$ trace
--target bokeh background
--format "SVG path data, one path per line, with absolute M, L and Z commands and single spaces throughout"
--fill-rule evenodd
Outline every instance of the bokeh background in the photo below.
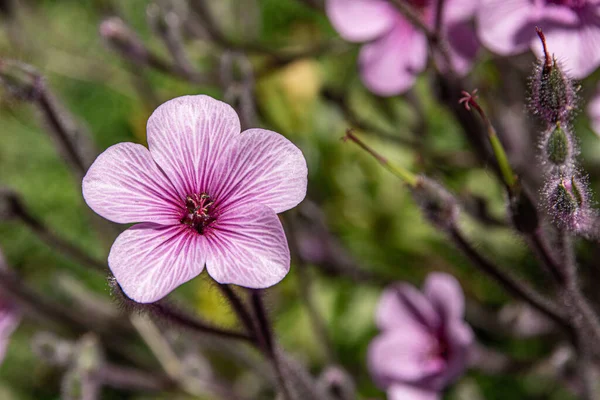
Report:
M 407 280 L 418 286 L 430 271 L 446 271 L 458 277 L 468 298 L 467 320 L 473 325 L 479 342 L 502 353 L 514 367 L 491 373 L 475 367 L 447 393 L 448 399 L 572 399 L 543 363 L 555 354 L 557 339 L 552 333 L 531 337 L 513 333 L 532 319 L 498 286 L 475 270 L 466 259 L 423 219 L 404 185 L 355 146 L 340 139 L 351 126 L 371 145 L 398 164 L 439 179 L 466 201 L 472 213 L 464 213 L 461 222 L 478 248 L 499 263 L 543 288 L 548 284 L 522 241 L 506 228 L 503 193 L 491 170 L 476 159 L 452 115 L 436 99 L 436 84 L 426 72 L 407 96 L 384 99 L 369 94 L 360 82 L 356 67 L 357 47 L 341 41 L 320 9 L 298 0 L 221 0 L 208 2 L 230 40 L 259 43 L 272 48 L 305 49 L 324 42 L 331 48 L 278 65 L 268 53 L 249 52 L 248 59 L 256 69 L 255 91 L 256 125 L 282 133 L 302 149 L 309 164 L 309 195 L 302 207 L 290 212 L 298 222 L 296 236 L 303 263 L 296 258 L 288 278 L 268 291 L 267 303 L 279 339 L 285 349 L 318 376 L 328 365 L 341 365 L 355 379 L 360 399 L 385 397 L 371 382 L 366 366 L 366 346 L 377 333 L 372 314 L 382 287 L 395 280 Z M 165 59 L 171 58 L 155 22 L 158 5 L 146 0 L 4 0 L 0 2 L 0 58 L 24 61 L 38 70 L 55 99 L 94 144 L 97 152 L 123 140 L 145 144 L 145 122 L 155 107 L 168 99 L 185 94 L 207 94 L 222 99 L 226 96 L 214 72 L 223 68 L 223 48 L 183 30 L 183 39 L 190 62 L 209 82 L 197 84 L 126 60 L 99 35 L 99 25 L 104 18 L 118 14 L 153 52 Z M 103 262 L 118 231 L 95 218 L 82 199 L 80 178 L 65 165 L 37 108 L 6 90 L 0 93 L 0 184 L 17 192 L 31 213 L 58 235 Z M 111 294 L 107 279 L 43 240 L 18 218 L 0 221 L 0 246 L 10 265 L 33 289 L 74 310 L 83 310 L 90 305 L 124 312 Z M 32 349 L 32 338 L 41 331 L 51 331 L 71 341 L 78 336 L 41 316 L 25 319 L 13 336 L 6 358 L 0 369 L 0 398 L 5 400 L 60 399 L 63 369 L 45 362 Z M 531 55 L 501 61 L 484 52 L 469 79 L 478 88 L 495 113 L 530 124 L 525 108 L 526 80 L 534 61 Z M 175 291 L 170 298 L 207 319 L 226 326 L 235 326 L 235 317 L 205 273 Z M 582 151 L 581 159 L 596 189 L 600 170 L 600 143 L 582 112 L 575 125 Z M 231 362 L 227 353 L 202 352 L 219 373 L 253 393 L 258 378 Z M 179 393 L 142 394 L 108 388 L 103 390 L 102 399 L 178 399 L 193 398 Z M 586 288 L 592 285 L 597 254 L 591 242 L 578 244 Z M 160 368 L 141 341 L 129 348 L 151 366 Z M 321 231 L 336 248 L 334 261 L 324 258 Z M 581 100 L 584 105 L 596 76 L 582 83 Z M 310 306 L 321 317 L 325 333 L 316 329 Z

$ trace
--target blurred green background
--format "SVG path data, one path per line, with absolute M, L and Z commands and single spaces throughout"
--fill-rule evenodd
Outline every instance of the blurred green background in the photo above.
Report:
M 392 160 L 414 171 L 424 171 L 440 180 L 457 193 L 480 196 L 488 204 L 491 215 L 502 221 L 505 214 L 502 190 L 489 168 L 478 166 L 453 117 L 435 100 L 429 76 L 422 76 L 411 96 L 417 98 L 427 127 L 419 133 L 419 116 L 414 101 L 406 98 L 378 99 L 366 92 L 357 75 L 356 62 L 357 46 L 342 46 L 334 52 L 298 60 L 264 74 L 255 82 L 259 125 L 282 133 L 302 149 L 309 163 L 309 198 L 321 207 L 328 227 L 356 262 L 356 266 L 388 282 L 405 279 L 419 285 L 430 271 L 452 272 L 462 283 L 469 301 L 492 315 L 510 300 L 498 286 L 478 273 L 439 233 L 424 221 L 409 194 L 399 181 L 353 145 L 339 140 L 353 123 L 324 93 L 342 93 L 355 116 L 396 137 L 411 138 L 421 134 L 426 153 L 359 129 L 360 136 Z M 196 85 L 147 68 L 135 68 L 104 44 L 98 33 L 99 22 L 116 11 L 154 52 L 168 59 L 168 52 L 147 23 L 149 1 L 19 0 L 13 15 L 0 17 L 0 57 L 29 62 L 45 77 L 48 88 L 92 138 L 99 151 L 121 141 L 145 143 L 145 122 L 156 105 L 179 95 L 204 93 L 223 99 L 219 85 Z M 106 260 L 110 243 L 90 228 L 93 216 L 81 197 L 81 184 L 60 158 L 35 107 L 4 92 L 0 98 L 0 184 L 16 190 L 33 213 L 59 235 L 81 247 L 99 260 Z M 383 284 L 323 274 L 317 266 L 309 266 L 313 300 L 324 321 L 336 360 L 356 379 L 361 398 L 384 398 L 371 382 L 365 365 L 366 347 L 377 332 L 373 322 L 373 311 Z M 337 38 L 324 13 L 296 0 L 224 0 L 211 4 L 222 26 L 234 40 L 249 39 L 271 46 L 307 47 Z M 106 279 L 45 244 L 19 221 L 0 221 L 0 246 L 10 264 L 32 287 L 65 304 L 73 304 L 60 282 L 66 276 L 76 278 L 89 292 L 113 302 Z M 14 335 L 5 360 L 0 367 L 0 399 L 59 399 L 61 370 L 39 360 L 30 348 L 34 333 L 45 328 L 44 323 L 26 318 Z M 329 362 L 299 293 L 297 265 L 282 283 L 268 290 L 268 305 L 282 346 L 318 375 Z M 449 399 L 569 399 L 565 390 L 544 372 L 527 370 L 491 376 L 473 369 L 447 393 Z M 503 226 L 485 226 L 466 216 L 461 220 L 477 247 L 502 265 L 544 287 L 545 281 L 520 239 Z M 219 324 L 232 325 L 236 319 L 205 274 L 175 291 L 171 297 Z M 549 356 L 555 341 L 551 338 L 513 339 L 478 326 L 473 322 L 479 340 L 523 362 Z M 205 41 L 190 38 L 185 45 L 191 60 L 201 72 L 219 68 L 218 50 Z M 600 162 L 600 144 L 582 116 L 576 126 L 587 165 Z M 503 85 L 493 60 L 482 54 L 481 65 L 475 70 L 473 80 L 487 85 L 490 92 Z M 107 389 L 101 398 L 114 399 L 177 398 L 137 394 Z M 256 24 L 239 24 L 237 18 L 256 9 Z M 446 164 L 426 158 L 431 155 L 459 158 L 463 163 Z M 251 56 L 254 65 L 263 65 L 268 56 Z M 150 92 L 139 91 L 140 81 Z

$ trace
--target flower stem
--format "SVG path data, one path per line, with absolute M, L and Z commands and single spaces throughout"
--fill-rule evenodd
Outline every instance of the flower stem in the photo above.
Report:
M 510 273 L 502 269 L 481 255 L 468 241 L 458 227 L 454 226 L 448 231 L 449 237 L 456 247 L 462 251 L 472 263 L 485 273 L 501 284 L 505 289 L 515 296 L 520 298 L 560 325 L 568 328 L 568 323 L 563 312 L 557 305 L 550 301 L 540 294 L 533 288 L 523 281 L 515 277 Z
M 250 296 L 253 310 L 257 320 L 258 330 L 260 331 L 260 335 L 265 354 L 270 358 L 277 376 L 284 400 L 293 400 L 287 385 L 285 377 L 279 357 L 273 334 L 264 305 L 261 294 L 258 290 L 252 290 Z
M 417 183 L 417 179 L 416 175 L 406 169 L 402 167 L 392 163 L 358 138 L 353 132 L 350 128 L 346 133 L 346 135 L 343 139 L 346 141 L 349 140 L 355 143 L 364 150 L 372 156 L 383 166 L 395 175 L 402 180 L 409 186 L 414 187 Z
M 513 191 L 517 182 L 514 172 L 513 172 L 502 144 L 498 137 L 495 129 L 483 109 L 476 100 L 477 88 L 471 93 L 464 91 L 462 92 L 464 97 L 459 100 L 460 103 L 464 103 L 467 110 L 468 110 L 472 107 L 478 112 L 485 125 L 490 143 L 499 166 L 502 178 L 509 191 Z
M 199 332 L 213 335 L 228 339 L 240 340 L 245 341 L 252 342 L 254 341 L 253 337 L 249 335 L 212 326 L 198 318 L 190 315 L 170 305 L 164 301 L 158 301 L 160 302 L 152 303 L 147 305 L 148 309 L 156 311 L 158 315 L 183 327 Z

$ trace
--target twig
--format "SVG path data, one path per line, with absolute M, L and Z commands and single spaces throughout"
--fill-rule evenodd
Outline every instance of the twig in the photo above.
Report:
M 485 258 L 475 249 L 471 245 L 464 237 L 458 227 L 454 226 L 448 233 L 451 240 L 469 259 L 475 266 L 498 282 L 508 291 L 515 296 L 525 301 L 557 323 L 561 326 L 568 328 L 569 326 L 563 311 L 555 304 L 546 299 L 535 290 L 523 281 L 516 278 L 507 271 L 503 270 Z
M 262 300 L 261 293 L 257 290 L 252 290 L 250 295 L 252 306 L 257 322 L 257 327 L 260 332 L 260 336 L 262 339 L 263 350 L 271 361 L 277 377 L 284 400 L 294 400 L 290 393 L 279 357 L 275 342 L 265 307 Z

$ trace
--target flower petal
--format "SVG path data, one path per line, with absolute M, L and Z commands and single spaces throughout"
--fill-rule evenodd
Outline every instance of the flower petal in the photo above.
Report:
M 219 216 L 215 224 L 206 236 L 209 253 L 207 261 L 207 270 L 210 276 L 221 284 L 234 284 L 250 288 L 264 288 L 272 286 L 282 280 L 288 273 L 290 266 L 290 256 L 287 241 L 281 224 L 275 212 L 270 208 L 261 204 L 245 204 L 238 207 L 229 209 L 223 214 Z
M 149 303 L 154 302 L 164 297 L 177 287 L 200 274 L 204 267 L 206 258 L 205 245 L 205 238 L 192 230 L 186 225 L 167 226 L 145 223 L 136 225 L 126 230 L 117 238 L 112 247 L 108 259 L 108 264 L 117 281 L 127 296 L 138 303 Z
M 478 41 L 474 30 L 471 21 L 465 20 L 450 23 L 446 25 L 446 33 L 449 45 L 449 52 L 452 64 L 456 72 L 462 76 L 466 75 L 470 70 L 476 57 L 480 47 L 479 41 Z
M 600 135 L 600 86 L 598 86 L 595 93 L 593 97 L 588 104 L 587 108 L 587 112 L 589 117 L 592 130 L 598 135 Z
M 444 363 L 440 359 L 432 357 L 437 343 L 436 339 L 412 325 L 408 325 L 400 329 L 386 331 L 375 338 L 370 344 L 368 350 L 368 366 L 374 380 L 380 387 L 385 388 L 395 382 L 417 383 L 422 379 L 438 373 L 444 369 Z
M 266 205 L 278 213 L 282 212 L 294 207 L 303 200 L 306 194 L 308 172 L 305 158 L 302 153 L 294 144 L 278 133 L 262 129 L 251 129 L 243 132 L 227 154 L 223 155 L 223 159 L 218 169 L 215 173 L 218 178 L 213 181 L 208 193 L 216 199 L 214 208 L 225 208 L 251 202 Z
M 372 40 L 383 34 L 393 26 L 397 17 L 397 12 L 390 4 L 385 1 L 379 0 L 328 0 L 326 3 L 326 12 L 331 22 L 334 27 L 344 39 L 357 42 L 363 42 Z
M 18 325 L 20 321 L 20 313 L 12 306 L 10 304 L 4 303 L 2 299 L 0 299 L 0 363 L 1 363 L 5 355 L 8 345 L 10 337 Z
M 445 334 L 448 347 L 448 355 L 446 367 L 442 375 L 440 383 L 442 387 L 446 386 L 454 381 L 463 374 L 467 366 L 474 339 L 474 334 L 470 327 L 462 321 L 453 321 L 447 325 Z
M 588 5 L 577 13 L 580 19 L 576 23 L 570 24 L 566 24 L 549 20 L 541 21 L 540 25 L 544 30 L 549 49 L 562 64 L 566 72 L 575 79 L 582 79 L 586 77 L 600 66 L 600 16 L 595 13 L 592 8 L 598 8 L 598 5 Z M 542 56 L 542 48 L 538 40 L 531 41 L 531 47 L 538 56 Z
M 414 27 L 402 17 L 398 17 L 398 21 L 391 31 L 379 39 L 362 47 L 359 58 L 362 79 L 367 88 L 376 94 L 383 96 L 390 96 L 405 92 L 414 84 L 417 75 L 424 70 L 427 60 L 427 41 L 425 35 Z
M 399 329 L 403 329 L 408 326 L 412 326 L 424 333 L 431 329 L 437 328 L 440 324 L 439 317 L 429 300 L 419 291 L 410 284 L 400 283 L 387 288 L 383 293 L 379 302 L 376 314 L 376 322 L 378 327 L 382 330 Z
M 429 390 L 409 385 L 395 383 L 387 392 L 388 396 L 388 400 L 439 400 L 441 397 L 439 392 Z
M 121 143 L 110 147 L 98 156 L 83 179 L 82 186 L 83 197 L 90 208 L 103 217 L 116 223 L 150 222 L 167 225 L 178 222 L 181 217 L 184 202 L 178 197 L 172 185 L 153 160 L 148 149 L 141 145 L 132 143 Z
M 465 303 L 464 294 L 458 281 L 451 275 L 444 273 L 430 273 L 426 280 L 422 291 L 438 313 L 446 321 L 454 320 L 459 321 L 463 319 L 464 315 Z
M 167 102 L 158 107 L 150 117 L 147 126 L 147 137 L 149 148 L 153 158 L 173 183 L 182 198 L 193 193 L 198 194 L 204 192 L 213 178 L 213 173 L 221 156 L 235 140 L 234 139 L 240 132 L 240 121 L 234 109 L 225 103 L 203 95 L 178 97 Z
M 532 38 L 536 36 L 535 27 L 536 8 L 531 0 L 482 0 L 478 10 L 477 21 L 477 29 L 478 35 L 484 46 L 493 52 L 503 55 L 512 55 L 520 53 L 526 50 Z

